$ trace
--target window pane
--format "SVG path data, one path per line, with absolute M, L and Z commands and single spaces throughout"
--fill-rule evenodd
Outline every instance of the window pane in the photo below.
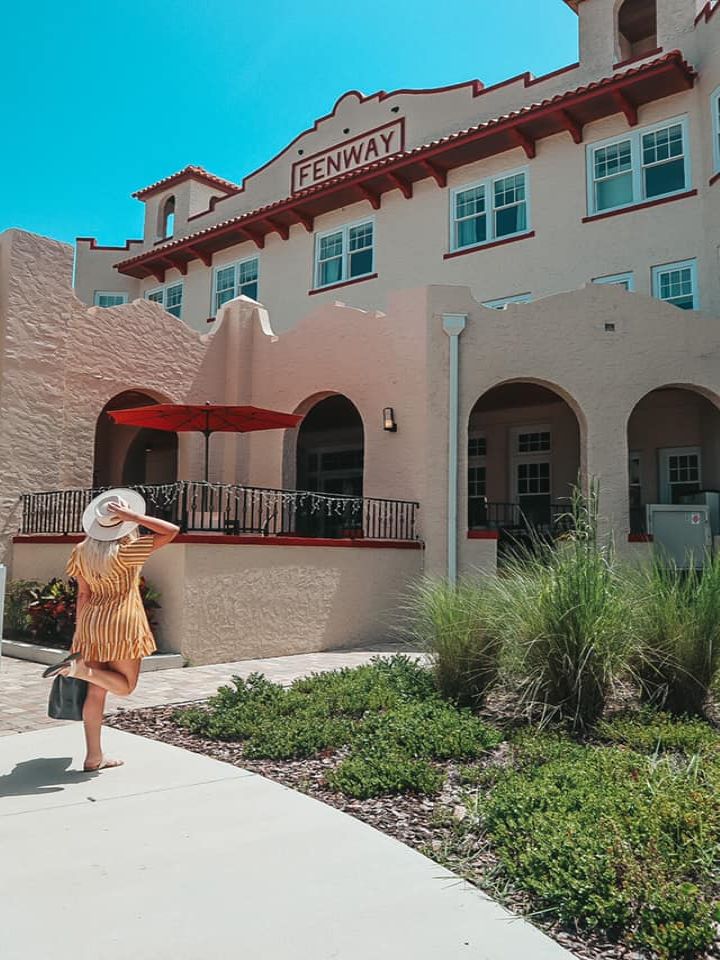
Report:
M 683 143 L 682 126 L 678 124 L 668 128 L 643 135 L 643 163 L 647 165 L 667 160 L 674 157 L 681 157 L 683 153 Z
M 683 309 L 694 309 L 694 297 L 692 269 L 688 267 L 669 269 L 659 273 L 657 283 L 657 294 L 659 298 Z
M 521 204 L 496 211 L 495 215 L 496 237 L 501 237 L 520 232 L 526 229 L 526 204 Z
M 238 265 L 238 280 L 239 284 L 242 284 L 257 280 L 258 276 L 258 260 L 256 259 L 243 262 Z
M 525 433 L 518 434 L 518 452 L 528 452 L 549 451 L 551 447 L 550 444 L 550 433 L 546 431 L 541 432 Z
M 651 198 L 674 192 L 685 190 L 685 166 L 684 159 L 679 159 L 645 168 L 644 173 L 646 198 Z
M 342 232 L 337 233 L 326 237 L 321 238 L 319 244 L 319 259 L 324 260 L 333 257 L 342 255 Z
M 372 223 L 367 223 L 351 228 L 349 232 L 349 249 L 351 252 L 368 247 L 372 246 L 373 236 L 373 227 Z
M 455 213 L 456 219 L 460 219 L 485 212 L 485 190 L 484 186 L 478 186 L 461 192 L 456 195 L 456 209 Z
M 239 293 L 254 300 L 258 300 L 258 286 L 257 281 L 252 281 L 241 285 L 239 289 Z
M 179 318 L 181 315 L 182 297 L 183 286 L 179 284 L 167 288 L 165 304 L 166 311 Z
M 234 266 L 230 266 L 218 270 L 216 276 L 216 288 L 218 291 L 223 290 L 234 289 L 234 284 L 235 270 Z
M 125 294 L 97 294 L 95 300 L 95 305 L 103 307 L 111 307 L 127 303 Z
M 232 288 L 216 292 L 216 301 L 215 305 L 216 313 L 222 305 L 230 300 L 234 298 L 234 290 Z
M 459 248 L 485 242 L 487 238 L 487 231 L 486 218 L 484 215 L 464 220 L 457 222 L 456 245 Z
M 609 179 L 601 180 L 596 183 L 596 208 L 598 212 L 620 206 L 629 204 L 633 202 L 633 188 L 632 173 L 627 173 Z
M 486 438 L 482 437 L 470 437 L 468 441 L 468 456 L 471 457 L 485 456 L 487 451 L 486 444 Z
M 342 259 L 338 257 L 320 263 L 319 278 L 319 284 L 322 286 L 338 282 L 342 280 Z
M 355 252 L 350 254 L 349 263 L 349 274 L 350 278 L 372 273 L 372 248 Z
M 152 302 L 156 302 L 162 304 L 164 299 L 162 290 L 154 291 L 150 293 L 146 294 L 146 298 Z

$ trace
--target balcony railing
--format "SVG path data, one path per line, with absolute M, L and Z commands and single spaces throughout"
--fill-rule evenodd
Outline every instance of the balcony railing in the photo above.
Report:
M 314 538 L 364 538 L 378 540 L 418 540 L 417 515 L 419 504 L 411 501 L 338 496 L 306 491 L 294 491 L 227 484 L 208 484 L 191 480 L 162 485 L 133 485 L 145 498 L 149 513 L 178 524 L 183 532 L 200 532 L 228 535 L 291 536 Z M 82 532 L 82 515 L 89 502 L 107 487 L 26 494 L 22 496 L 22 534 L 69 534 Z
M 495 530 L 506 534 L 528 533 L 532 530 L 544 533 L 559 533 L 567 531 L 573 525 L 570 513 L 571 506 L 569 501 L 552 503 L 524 511 L 519 504 L 507 502 L 488 502 L 478 499 L 470 503 L 469 529 L 474 530 Z

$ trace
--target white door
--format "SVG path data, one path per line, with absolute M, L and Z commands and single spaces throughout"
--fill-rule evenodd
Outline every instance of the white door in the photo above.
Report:
M 702 487 L 702 453 L 700 447 L 684 447 L 680 448 L 664 448 L 659 450 L 659 484 L 660 502 L 667 504 L 678 504 L 681 496 L 699 491 Z
M 526 519 L 532 524 L 538 527 L 548 526 L 551 521 L 551 493 L 552 489 L 551 464 L 551 432 L 549 426 L 533 426 L 514 429 L 512 433 L 512 500 L 519 505 Z

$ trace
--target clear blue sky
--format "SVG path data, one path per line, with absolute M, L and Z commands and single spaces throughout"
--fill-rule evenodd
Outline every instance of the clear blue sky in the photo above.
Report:
M 29 0 L 4 5 L 0 51 L 0 184 L 0 230 L 15 226 L 72 242 L 77 235 L 93 235 L 106 244 L 141 235 L 142 206 L 130 193 L 192 162 L 235 181 L 260 166 L 332 106 L 344 91 L 429 87 L 477 78 L 488 85 L 528 69 L 538 75 L 577 60 L 577 18 L 561 0 L 422 0 L 341 2 L 324 0 L 88 0 Z

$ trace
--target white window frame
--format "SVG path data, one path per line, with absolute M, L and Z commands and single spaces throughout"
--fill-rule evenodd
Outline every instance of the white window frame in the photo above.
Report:
M 526 293 L 498 299 L 486 301 L 482 303 L 484 307 L 497 310 L 504 309 L 510 304 L 517 303 L 530 303 L 532 298 L 530 293 Z
M 376 225 L 374 217 L 364 217 L 358 220 L 316 233 L 315 238 L 313 260 L 313 290 L 320 290 L 371 276 L 376 272 Z M 351 229 L 371 224 L 372 230 L 371 263 L 370 268 L 367 272 L 353 277 L 349 277 L 349 236 Z M 342 267 L 341 278 L 330 283 L 320 283 L 320 263 L 319 256 L 321 240 L 338 233 L 342 233 Z
M 170 289 L 180 287 L 182 291 L 180 303 L 180 315 L 170 314 L 182 320 L 182 313 L 184 302 L 184 283 L 181 281 L 177 281 L 149 289 L 144 294 L 144 299 L 150 300 L 152 294 L 162 293 L 162 305 L 165 310 L 169 312 L 167 305 L 167 294 Z M 159 303 L 161 301 L 152 301 Z
M 636 128 L 616 136 L 588 144 L 586 150 L 586 167 L 587 207 L 589 216 L 600 215 L 623 209 L 628 209 L 646 202 L 656 202 L 668 197 L 680 195 L 692 189 L 692 168 L 690 147 L 688 115 L 683 115 L 665 120 L 646 127 Z M 642 157 L 642 138 L 646 135 L 676 125 L 682 126 L 685 183 L 681 189 L 648 198 L 645 194 Z M 626 141 L 631 141 L 631 169 L 633 192 L 632 200 L 626 203 L 597 210 L 595 200 L 594 155 L 596 151 Z
M 128 294 L 120 291 L 113 291 L 95 290 L 93 298 L 93 306 L 101 306 L 99 302 L 101 297 L 117 297 L 121 298 L 120 303 L 112 305 L 115 306 L 129 303 L 128 302 Z
M 635 291 L 635 280 L 633 270 L 629 272 L 592 278 L 592 284 L 605 285 L 620 285 L 627 282 L 627 289 L 631 292 Z
M 651 288 L 653 297 L 661 299 L 659 295 L 660 279 L 661 274 L 670 270 L 690 268 L 691 274 L 693 293 L 693 310 L 699 310 L 699 295 L 697 275 L 697 260 L 693 258 L 684 261 L 668 263 L 654 266 L 651 269 L 652 283 Z M 667 300 L 661 300 L 671 306 L 675 305 Z
M 675 456 L 698 456 L 698 480 L 699 488 L 702 489 L 703 483 L 703 465 L 702 446 L 689 446 L 687 447 L 659 448 L 658 455 L 660 471 L 659 481 L 660 503 L 668 504 L 672 503 L 672 487 L 675 485 L 670 482 L 669 473 L 670 457 Z
M 713 164 L 715 173 L 720 173 L 720 85 L 711 93 L 711 100 L 712 122 L 711 126 L 713 139 Z
M 548 495 L 552 505 L 553 495 L 553 439 L 552 428 L 549 423 L 525 425 L 511 428 L 511 501 L 519 504 L 518 475 L 518 465 L 536 462 L 547 462 L 549 466 L 549 475 L 548 479 L 549 487 Z M 550 437 L 550 450 L 519 452 L 519 438 L 521 434 L 548 433 Z
M 480 249 L 493 243 L 500 242 L 524 235 L 532 231 L 530 178 L 529 167 L 525 166 L 496 174 L 491 177 L 459 185 L 450 191 L 449 222 L 449 252 L 456 252 Z M 494 186 L 496 182 L 518 175 L 523 175 L 525 179 L 525 192 L 526 226 L 512 234 L 505 234 L 501 237 L 497 237 L 495 226 Z M 484 187 L 486 201 L 485 212 L 487 227 L 487 237 L 485 241 L 466 245 L 456 245 L 455 223 L 456 195 L 478 187 Z
M 214 266 L 213 271 L 211 287 L 211 293 L 210 316 L 216 316 L 218 308 L 216 304 L 217 292 L 217 279 L 219 271 L 231 268 L 234 270 L 233 289 L 233 299 L 240 295 L 238 291 L 239 286 L 238 281 L 238 276 L 241 265 L 254 261 L 257 263 L 257 276 L 256 283 L 258 288 L 257 293 L 258 299 L 260 294 L 260 257 L 256 255 L 241 258 L 235 261 Z

